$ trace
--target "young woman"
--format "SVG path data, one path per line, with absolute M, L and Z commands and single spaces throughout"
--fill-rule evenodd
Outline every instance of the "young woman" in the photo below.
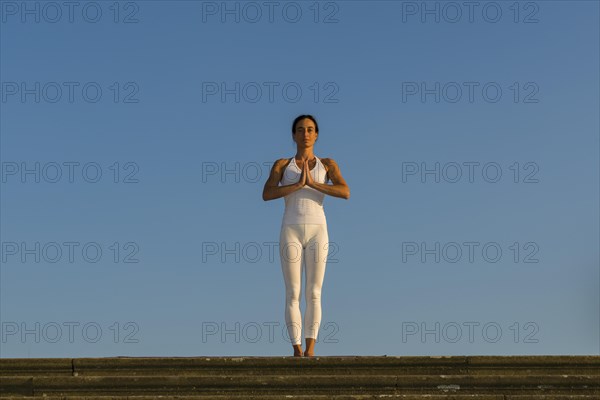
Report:
M 321 291 L 325 271 L 328 248 L 328 234 L 325 213 L 322 205 L 325 194 L 349 200 L 350 191 L 336 162 L 330 158 L 319 158 L 314 155 L 313 150 L 318 137 L 318 123 L 312 115 L 300 115 L 292 123 L 292 136 L 297 148 L 295 157 L 276 160 L 263 190 L 263 201 L 285 197 L 285 209 L 280 232 L 279 250 L 286 294 L 285 315 L 287 329 L 294 351 L 294 356 L 314 356 L 314 347 L 321 321 Z M 300 306 L 302 263 L 303 257 L 305 261 L 306 285 L 305 289 L 306 309 L 304 318 L 306 350 L 302 351 L 301 332 L 302 326 Z M 326 184 L 329 179 L 333 184 Z

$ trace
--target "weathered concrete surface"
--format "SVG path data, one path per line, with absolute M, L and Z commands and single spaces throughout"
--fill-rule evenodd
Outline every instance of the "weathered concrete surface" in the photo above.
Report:
M 89 400 L 93 399 L 100 400 L 153 400 L 157 399 L 166 400 L 199 400 L 218 399 L 225 400 L 232 399 L 239 400 L 243 399 L 254 400 L 273 400 L 277 399 L 306 400 L 354 400 L 377 399 L 418 400 L 596 400 L 599 398 L 594 395 L 548 395 L 540 394 L 518 395 L 505 395 L 499 394 L 495 395 L 475 394 L 448 394 L 440 395 L 418 394 L 365 395 L 338 395 L 334 394 L 320 395 L 296 395 L 292 394 L 284 395 L 242 395 L 238 396 L 234 395 L 210 395 L 174 396 L 56 396 L 34 397 L 2 397 L 3 399 L 12 400 L 34 400 L 42 398 L 46 400 Z
M 228 374 L 264 374 L 272 372 L 279 374 L 313 374 L 317 371 L 321 374 L 337 374 L 341 375 L 356 374 L 395 374 L 399 373 L 418 374 L 530 374 L 554 372 L 558 374 L 585 374 L 592 370 L 599 369 L 599 356 L 442 356 L 438 357 L 404 356 L 400 357 L 392 356 L 338 356 L 306 358 L 288 357 L 125 357 L 62 359 L 0 359 L 0 376 L 17 375 L 84 375 L 114 375 L 115 371 L 119 371 L 119 375 L 153 375 L 212 374 L 221 375 L 224 371 Z
M 287 357 L 125 357 L 62 359 L 0 359 L 0 397 L 10 399 L 40 398 L 53 399 L 135 399 L 144 400 L 152 398 L 173 399 L 241 398 L 256 399 L 278 398 L 299 399 L 365 399 L 369 398 L 436 399 L 532 400 L 543 399 L 559 400 L 564 399 L 600 399 L 600 356 L 449 356 L 435 357 L 344 356 L 307 358 Z
M 444 395 L 410 394 L 374 395 L 292 395 L 243 395 L 239 396 L 231 395 L 216 395 L 170 396 L 51 396 L 43 397 L 46 400 L 89 400 L 93 399 L 106 400 L 153 400 L 157 399 L 168 400 L 176 399 L 183 400 L 197 400 L 218 399 L 225 400 L 229 399 L 268 400 L 282 399 L 297 400 L 354 400 L 377 399 L 418 400 L 596 400 L 599 398 L 594 395 L 542 395 L 538 394 L 532 395 L 511 395 L 451 394 Z M 34 400 L 42 398 L 42 397 L 2 397 L 3 399 L 12 400 Z

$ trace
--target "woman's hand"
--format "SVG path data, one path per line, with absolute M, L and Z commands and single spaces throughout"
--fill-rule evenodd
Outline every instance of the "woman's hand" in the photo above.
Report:
M 304 164 L 304 169 L 303 167 L 305 178 L 305 184 L 309 186 L 310 187 L 312 187 L 314 180 L 310 172 L 309 163 L 307 159 Z
M 307 177 L 306 170 L 306 163 L 304 163 L 301 170 L 301 174 L 300 178 L 298 182 L 300 184 L 300 188 L 304 187 L 306 184 Z

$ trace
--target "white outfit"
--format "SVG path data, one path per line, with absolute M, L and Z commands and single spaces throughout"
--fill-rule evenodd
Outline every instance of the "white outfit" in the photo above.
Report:
M 282 225 L 293 224 L 326 224 L 326 219 L 323 206 L 323 202 L 325 194 L 306 185 L 302 188 L 284 197 L 285 201 L 285 208 Z M 299 181 L 302 171 L 297 165 L 293 156 L 285 170 L 281 181 L 283 186 L 295 183 Z M 319 183 L 326 183 L 326 170 L 319 158 L 315 156 L 317 162 L 315 166 L 310 172 L 314 180 Z
M 306 280 L 305 290 L 306 308 L 304 323 L 306 329 L 305 338 L 317 338 L 321 320 L 321 290 L 323 282 L 328 252 L 328 234 L 326 221 L 323 205 L 324 194 L 308 186 L 304 187 L 290 194 L 285 197 L 285 209 L 280 232 L 280 245 L 279 250 L 286 291 L 285 317 L 288 333 L 292 344 L 301 344 L 301 337 L 302 325 L 300 307 L 302 264 L 304 259 Z M 281 182 L 285 186 L 298 182 L 301 175 L 301 170 L 297 165 L 293 157 L 283 174 Z M 326 171 L 319 158 L 315 156 L 317 161 L 315 166 L 310 172 L 315 182 L 326 183 Z

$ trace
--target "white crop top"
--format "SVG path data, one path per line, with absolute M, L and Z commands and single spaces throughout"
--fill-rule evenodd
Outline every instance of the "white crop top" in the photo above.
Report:
M 306 185 L 304 187 L 288 195 L 284 196 L 285 203 L 285 207 L 282 225 L 295 224 L 326 224 L 326 219 L 323 206 L 323 202 L 325 194 Z M 288 185 L 298 182 L 301 176 L 301 170 L 297 165 L 295 161 L 295 157 L 292 157 L 283 174 L 281 181 L 282 185 Z M 327 179 L 326 170 L 319 158 L 315 156 L 316 160 L 316 165 L 310 172 L 315 182 L 322 183 L 326 183 Z

